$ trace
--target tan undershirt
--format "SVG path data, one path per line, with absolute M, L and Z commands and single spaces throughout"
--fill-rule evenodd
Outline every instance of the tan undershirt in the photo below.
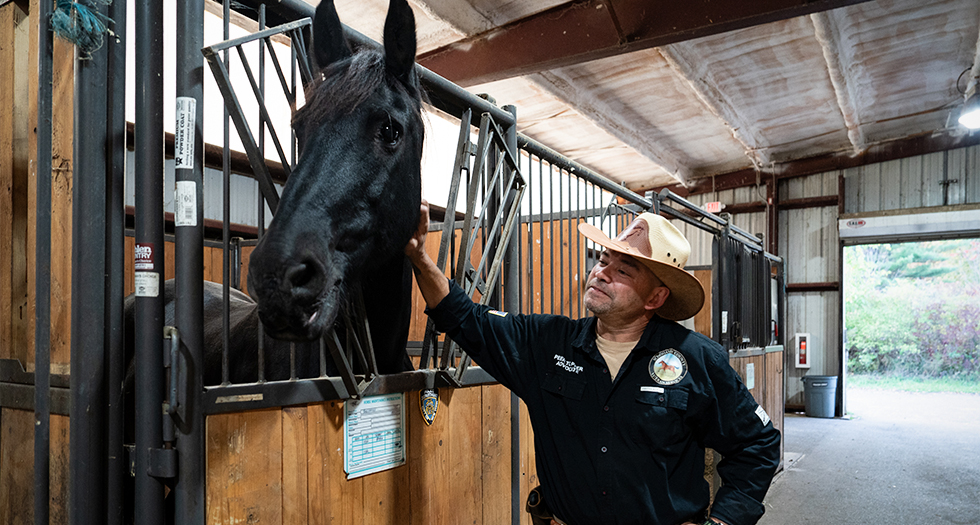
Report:
M 615 379 L 622 364 L 639 341 L 623 342 L 619 342 L 611 341 L 597 335 L 596 344 L 599 352 L 605 360 L 610 373 L 611 380 Z

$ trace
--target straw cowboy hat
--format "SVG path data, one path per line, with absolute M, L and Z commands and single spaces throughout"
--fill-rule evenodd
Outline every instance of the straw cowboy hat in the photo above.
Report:
M 662 216 L 647 212 L 641 214 L 615 239 L 611 239 L 600 230 L 591 224 L 583 223 L 578 226 L 579 232 L 589 239 L 607 249 L 631 256 L 649 268 L 670 291 L 668 298 L 656 313 L 665 319 L 680 320 L 690 318 L 700 311 L 704 302 L 705 294 L 701 283 L 690 273 L 684 270 L 690 251 L 690 245 L 681 232 Z

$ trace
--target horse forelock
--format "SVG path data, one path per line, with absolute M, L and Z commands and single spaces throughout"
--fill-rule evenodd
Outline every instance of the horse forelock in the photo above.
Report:
M 407 82 L 402 82 L 387 72 L 384 55 L 376 50 L 362 49 L 345 59 L 336 62 L 322 69 L 305 92 L 306 104 L 293 114 L 292 123 L 294 127 L 303 128 L 309 123 L 321 123 L 355 111 L 366 101 L 384 84 L 397 93 L 404 99 L 411 102 L 413 111 L 421 114 L 422 93 L 417 73 L 413 69 Z

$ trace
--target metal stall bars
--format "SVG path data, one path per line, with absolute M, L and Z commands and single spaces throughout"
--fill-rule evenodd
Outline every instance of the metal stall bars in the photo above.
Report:
M 714 248 L 712 279 L 713 337 L 728 350 L 782 343 L 782 335 L 772 327 L 780 325 L 785 313 L 785 288 L 782 259 L 764 251 L 762 239 L 731 224 L 730 218 L 709 213 L 666 189 L 648 199 L 615 183 L 528 137 L 518 136 L 529 181 L 528 198 L 525 202 L 522 249 L 526 250 L 523 286 L 526 311 L 577 316 L 585 315 L 581 296 L 587 275 L 594 263 L 594 255 L 582 245 L 576 229 L 578 223 L 588 220 L 613 237 L 640 212 L 651 211 L 685 222 L 711 235 Z M 770 295 L 774 285 L 777 293 L 777 312 L 773 320 Z
M 365 328 L 357 323 L 356 303 L 343 315 L 349 331 L 359 335 L 351 339 L 359 342 L 341 350 L 333 333 L 326 336 L 323 346 L 328 347 L 341 373 L 341 377 L 327 377 L 321 369 L 321 377 L 297 381 L 271 381 L 243 384 L 230 384 L 225 370 L 223 385 L 205 388 L 205 413 L 215 413 L 270 406 L 278 406 L 418 389 L 428 386 L 473 385 L 494 382 L 482 369 L 465 366 L 451 371 L 448 356 L 443 367 L 389 376 L 355 376 L 350 365 L 356 359 L 369 370 L 373 368 L 373 356 Z M 461 117 L 461 134 L 468 134 L 471 126 L 485 123 L 483 137 L 479 142 L 484 153 L 475 151 L 479 146 L 468 146 L 470 153 L 479 159 L 498 158 L 494 165 L 481 170 L 481 178 L 468 180 L 467 193 L 475 193 L 467 221 L 469 236 L 464 246 L 474 246 L 478 234 L 484 236 L 484 246 L 509 237 L 515 222 L 522 184 L 513 148 L 506 149 L 507 139 L 516 143 L 515 120 L 513 114 L 467 92 L 421 67 L 422 82 L 433 105 L 449 114 Z M 210 46 L 202 50 L 225 100 L 225 105 L 244 145 L 262 194 L 274 211 L 278 201 L 278 192 L 262 151 L 243 111 L 239 96 L 228 75 L 229 64 L 224 55 L 233 50 L 249 80 L 251 93 L 258 105 L 260 126 L 269 121 L 265 95 L 260 82 L 255 77 L 243 47 L 250 42 L 264 41 L 268 48 L 276 35 L 286 35 L 294 42 L 290 66 L 294 72 L 297 67 L 304 82 L 311 78 L 309 63 L 305 54 L 306 28 L 311 22 L 307 18 L 294 21 L 241 38 Z M 462 265 L 469 276 L 479 275 L 473 282 L 494 285 L 506 252 L 501 241 L 498 257 L 489 259 L 484 255 L 481 263 L 472 268 Z M 298 95 L 297 87 L 275 54 L 269 54 L 283 93 L 290 105 L 295 107 Z M 270 125 L 269 132 L 284 171 L 288 176 L 291 159 L 287 160 L 281 136 Z M 503 200 L 502 211 L 492 217 L 487 211 L 491 206 L 485 199 L 491 185 L 496 185 Z M 347 37 L 356 45 L 379 45 L 347 27 Z M 455 171 L 457 178 L 477 169 L 469 167 L 471 159 L 461 157 L 467 166 Z M 509 297 L 518 297 L 516 281 Z M 222 355 L 227 370 L 227 344 Z M 255 241 L 241 241 L 240 246 L 248 246 Z M 312 6 L 293 6 L 299 8 L 312 10 Z M 321 349 L 321 365 L 326 353 Z
M 781 326 L 784 313 L 785 288 L 782 259 L 765 251 L 763 239 L 733 225 L 727 213 L 720 216 L 707 212 L 665 188 L 655 196 L 656 209 L 713 235 L 712 260 L 712 332 L 715 340 L 730 351 L 751 347 L 763 348 L 783 339 L 776 339 L 770 328 L 773 322 Z M 772 276 L 777 280 L 777 319 L 772 319 L 771 294 Z M 670 206 L 671 202 L 679 207 Z
M 529 187 L 522 211 L 523 261 L 523 283 L 524 311 L 531 313 L 550 313 L 579 318 L 587 313 L 582 302 L 585 280 L 595 261 L 595 257 L 577 230 L 578 223 L 588 222 L 600 228 L 613 237 L 640 212 L 653 208 L 654 202 L 615 183 L 529 137 L 520 134 L 518 138 Z
M 466 212 L 461 226 L 460 251 L 450 273 L 468 295 L 481 304 L 489 304 L 497 287 L 506 248 L 510 240 L 525 188 L 516 153 L 507 143 L 507 135 L 488 112 L 481 116 L 477 144 L 471 145 L 469 136 L 470 132 L 471 110 L 466 110 L 462 117 L 446 212 L 436 264 L 442 271 L 446 270 L 447 256 L 455 241 L 455 221 L 456 205 L 461 183 L 466 182 Z M 456 386 L 462 386 L 461 381 L 471 361 L 448 336 L 439 353 L 436 347 L 438 335 L 430 318 L 426 326 L 421 357 L 420 368 L 427 368 L 437 351 L 440 355 L 438 368 L 444 371 Z M 479 235 L 483 249 L 476 267 L 471 263 L 471 256 Z M 498 209 L 491 222 L 491 207 L 496 205 Z M 492 198 L 498 191 L 501 199 Z M 456 370 L 448 374 L 451 367 Z

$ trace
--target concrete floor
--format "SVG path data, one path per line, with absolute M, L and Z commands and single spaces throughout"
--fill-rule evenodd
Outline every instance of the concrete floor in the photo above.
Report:
M 851 388 L 848 392 L 849 419 L 821 419 L 786 414 L 785 426 L 786 468 L 774 480 L 766 499 L 766 513 L 759 525 L 816 524 L 828 525 L 871 524 L 980 524 L 980 395 L 932 393 L 908 393 Z

